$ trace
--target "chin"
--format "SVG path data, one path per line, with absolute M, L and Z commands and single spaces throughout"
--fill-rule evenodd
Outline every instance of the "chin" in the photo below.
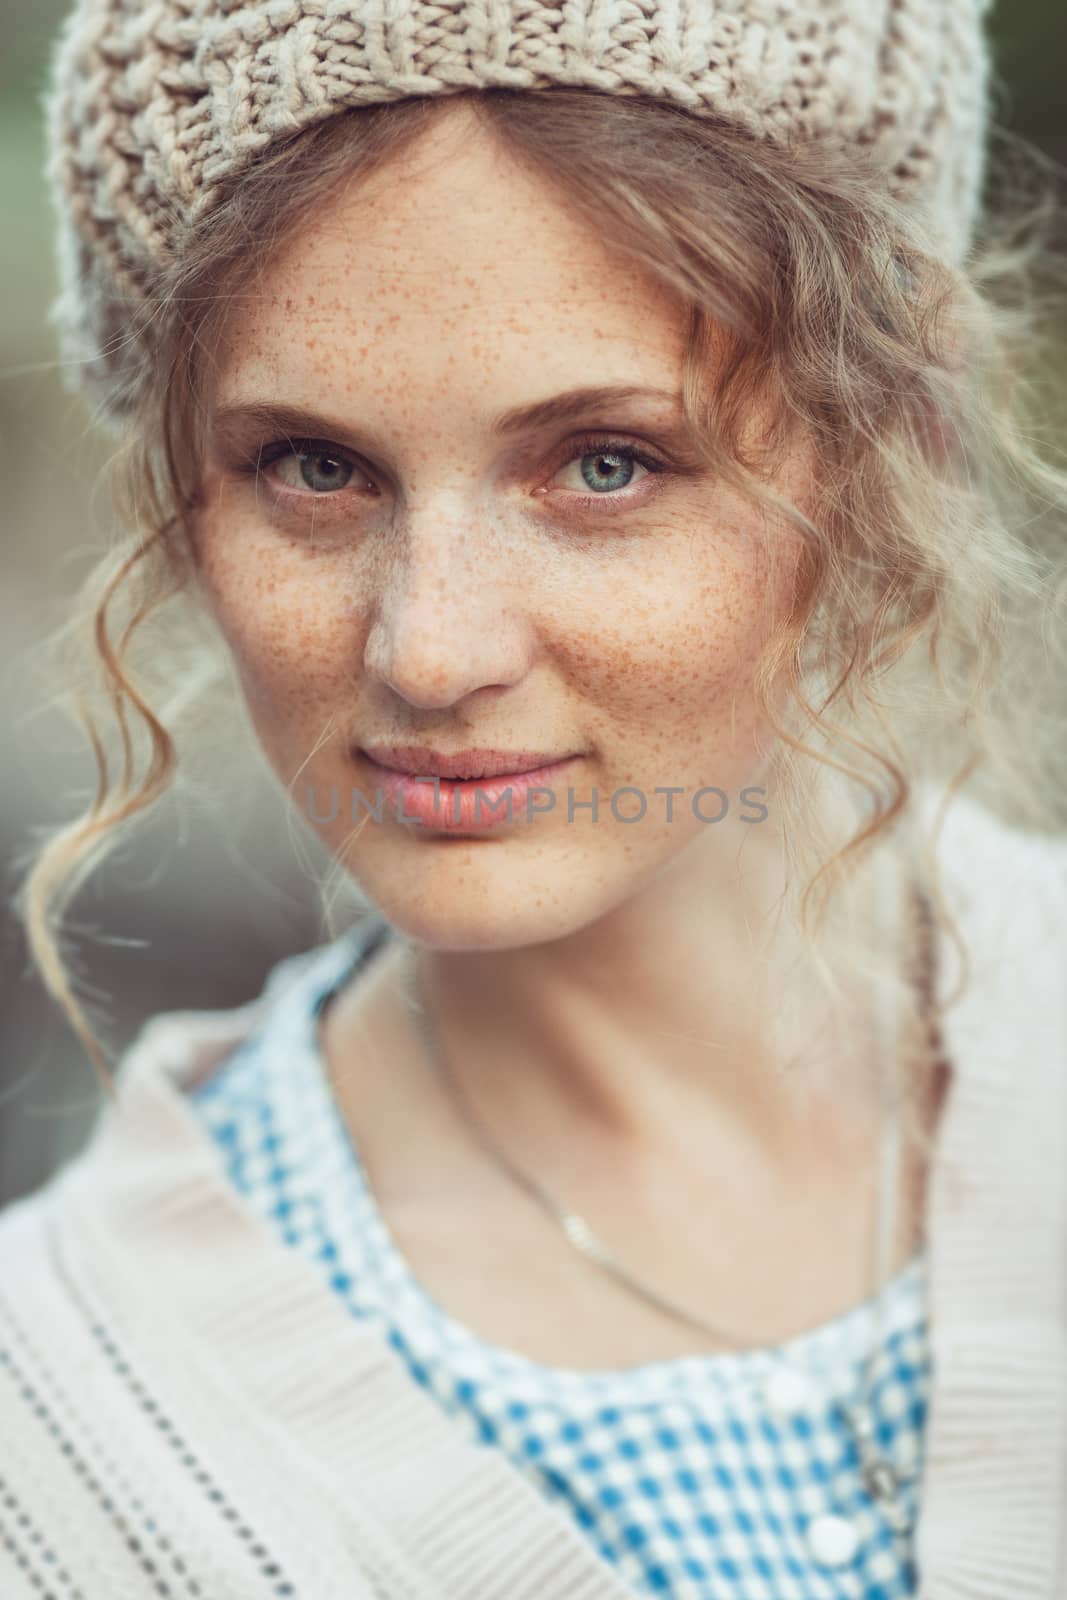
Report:
M 359 862 L 349 865 L 353 878 L 380 915 L 407 940 L 435 948 L 474 951 L 509 950 L 567 937 L 593 922 L 607 909 L 598 877 L 590 872 L 585 893 L 572 856 L 553 865 L 550 852 L 539 852 L 537 861 L 512 862 L 502 844 L 450 839 L 444 853 L 434 844 L 414 852 L 406 861 L 387 862 L 381 852 L 372 863 L 361 849 Z

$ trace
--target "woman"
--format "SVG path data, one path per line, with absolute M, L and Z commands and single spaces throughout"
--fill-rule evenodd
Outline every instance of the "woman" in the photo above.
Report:
M 85 1152 L 3 1219 L 3 1594 L 600 1597 L 1052 1596 L 1063 1592 L 1067 1470 L 1064 922 L 1067 852 L 1061 809 L 1065 477 L 1038 455 L 1009 377 L 1028 326 L 995 297 L 997 264 L 1016 285 L 1020 259 L 976 254 L 987 66 L 979 3 L 943 0 L 879 17 L 861 6 L 581 7 L 165 3 L 149 12 L 82 0 L 60 47 L 50 105 L 68 357 L 126 440 L 131 540 L 86 600 L 113 710 L 148 733 L 141 771 L 127 720 L 125 776 L 33 863 L 22 902 L 36 962 L 113 1092 Z M 175 780 L 178 702 L 205 716 L 207 675 L 132 676 L 128 640 L 163 599 L 179 595 L 220 644 L 267 762 L 362 910 L 340 934 L 282 965 L 244 1008 L 152 1018 L 112 1081 L 58 953 L 58 918 L 86 865 Z

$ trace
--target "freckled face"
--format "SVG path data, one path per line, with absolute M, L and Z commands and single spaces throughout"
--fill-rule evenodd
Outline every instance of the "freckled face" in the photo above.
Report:
M 753 665 L 784 602 L 788 560 L 772 594 L 754 513 L 686 452 L 683 413 L 668 399 L 632 398 L 498 431 L 503 414 L 589 385 L 680 392 L 686 312 L 640 270 L 610 252 L 549 187 L 512 164 L 462 106 L 454 107 L 396 172 L 351 189 L 304 225 L 228 318 L 197 541 L 201 589 L 233 654 L 251 719 L 269 761 L 303 816 L 392 923 L 416 939 L 457 948 L 504 948 L 566 935 L 740 840 L 741 789 L 758 779 L 770 744 L 752 696 Z M 528 813 L 516 790 L 513 821 L 463 835 L 403 821 L 387 799 L 379 823 L 351 800 L 356 790 L 373 806 L 384 775 L 358 751 L 387 743 L 423 744 L 449 754 L 479 746 L 576 756 L 559 781 L 554 808 Z M 725 791 L 732 813 L 716 828 L 692 813 L 692 795 L 706 785 Z M 285 410 L 287 422 L 246 412 L 248 401 Z M 698 804 L 713 819 L 722 803 L 712 794 Z

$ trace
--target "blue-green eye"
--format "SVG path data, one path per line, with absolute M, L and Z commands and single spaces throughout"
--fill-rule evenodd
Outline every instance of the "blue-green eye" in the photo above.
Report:
M 624 441 L 591 437 L 584 437 L 571 441 L 569 453 L 558 470 L 557 485 L 564 473 L 573 472 L 577 481 L 562 486 L 569 492 L 564 498 L 572 503 L 589 507 L 597 501 L 604 501 L 605 507 L 617 501 L 620 509 L 635 502 L 636 494 L 626 492 L 633 485 L 638 489 L 645 478 L 666 472 L 666 464 L 648 452 Z
M 347 487 L 355 469 L 352 463 L 328 451 L 292 450 L 285 455 L 279 454 L 271 463 L 280 480 L 289 488 L 306 489 L 318 494 L 328 494 Z
M 599 450 L 579 457 L 581 475 L 587 486 L 596 492 L 624 489 L 632 480 L 635 467 L 639 465 L 634 455 L 623 450 Z

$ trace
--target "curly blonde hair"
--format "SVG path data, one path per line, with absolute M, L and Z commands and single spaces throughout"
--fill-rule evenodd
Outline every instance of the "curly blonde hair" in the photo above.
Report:
M 948 797 L 966 784 L 1013 824 L 1041 832 L 1062 832 L 1067 716 L 1061 687 L 1067 657 L 1067 473 L 1042 449 L 1035 419 L 1041 414 L 1041 384 L 1030 357 L 1044 335 L 1042 273 L 1059 272 L 1048 234 L 1055 205 L 1051 186 L 1013 219 L 1002 203 L 991 208 L 978 243 L 962 268 L 940 262 L 917 222 L 886 195 L 858 149 L 853 164 L 811 148 L 784 149 L 727 122 L 645 99 L 558 88 L 550 94 L 493 89 L 463 95 L 515 159 L 543 177 L 605 238 L 650 271 L 691 309 L 683 398 L 711 466 L 746 495 L 785 516 L 804 536 L 803 559 L 791 618 L 767 645 L 755 689 L 780 740 L 773 754 L 776 803 L 788 819 L 791 857 L 805 875 L 803 930 L 817 949 L 813 905 L 825 909 L 875 843 L 889 836 L 914 803 L 916 784 L 935 781 Z M 116 468 L 125 528 L 116 550 L 85 584 L 62 640 L 74 646 L 73 673 L 85 678 L 86 651 L 98 668 L 105 708 L 75 699 L 94 752 L 100 780 L 93 805 L 35 853 L 18 893 L 29 946 L 42 977 L 113 1093 L 107 1063 L 78 1000 L 59 944 L 63 918 L 78 885 L 179 776 L 176 732 L 226 677 L 219 651 L 192 629 L 193 649 L 167 705 L 145 686 L 156 668 L 160 686 L 178 681 L 157 631 L 145 625 L 165 605 L 190 592 L 205 427 L 204 397 L 220 325 L 272 254 L 339 185 L 356 183 L 397 155 L 429 126 L 446 100 L 412 97 L 333 116 L 276 145 L 222 189 L 210 213 L 197 223 L 136 336 L 152 338 L 156 379 L 130 421 Z M 819 476 L 818 513 L 810 519 L 772 487 L 777 452 L 798 427 L 815 443 Z M 820 825 L 817 774 L 829 772 L 872 803 L 872 817 L 842 846 Z M 951 928 L 931 847 L 921 869 L 937 923 Z M 746 437 L 756 401 L 771 403 L 771 426 L 756 444 Z M 103 726 L 117 731 L 123 770 L 112 778 Z M 140 683 L 131 656 L 135 634 L 148 638 Z M 921 1065 L 937 1060 L 935 1043 L 920 1040 Z M 792 715 L 784 720 L 773 709 L 784 691 Z

